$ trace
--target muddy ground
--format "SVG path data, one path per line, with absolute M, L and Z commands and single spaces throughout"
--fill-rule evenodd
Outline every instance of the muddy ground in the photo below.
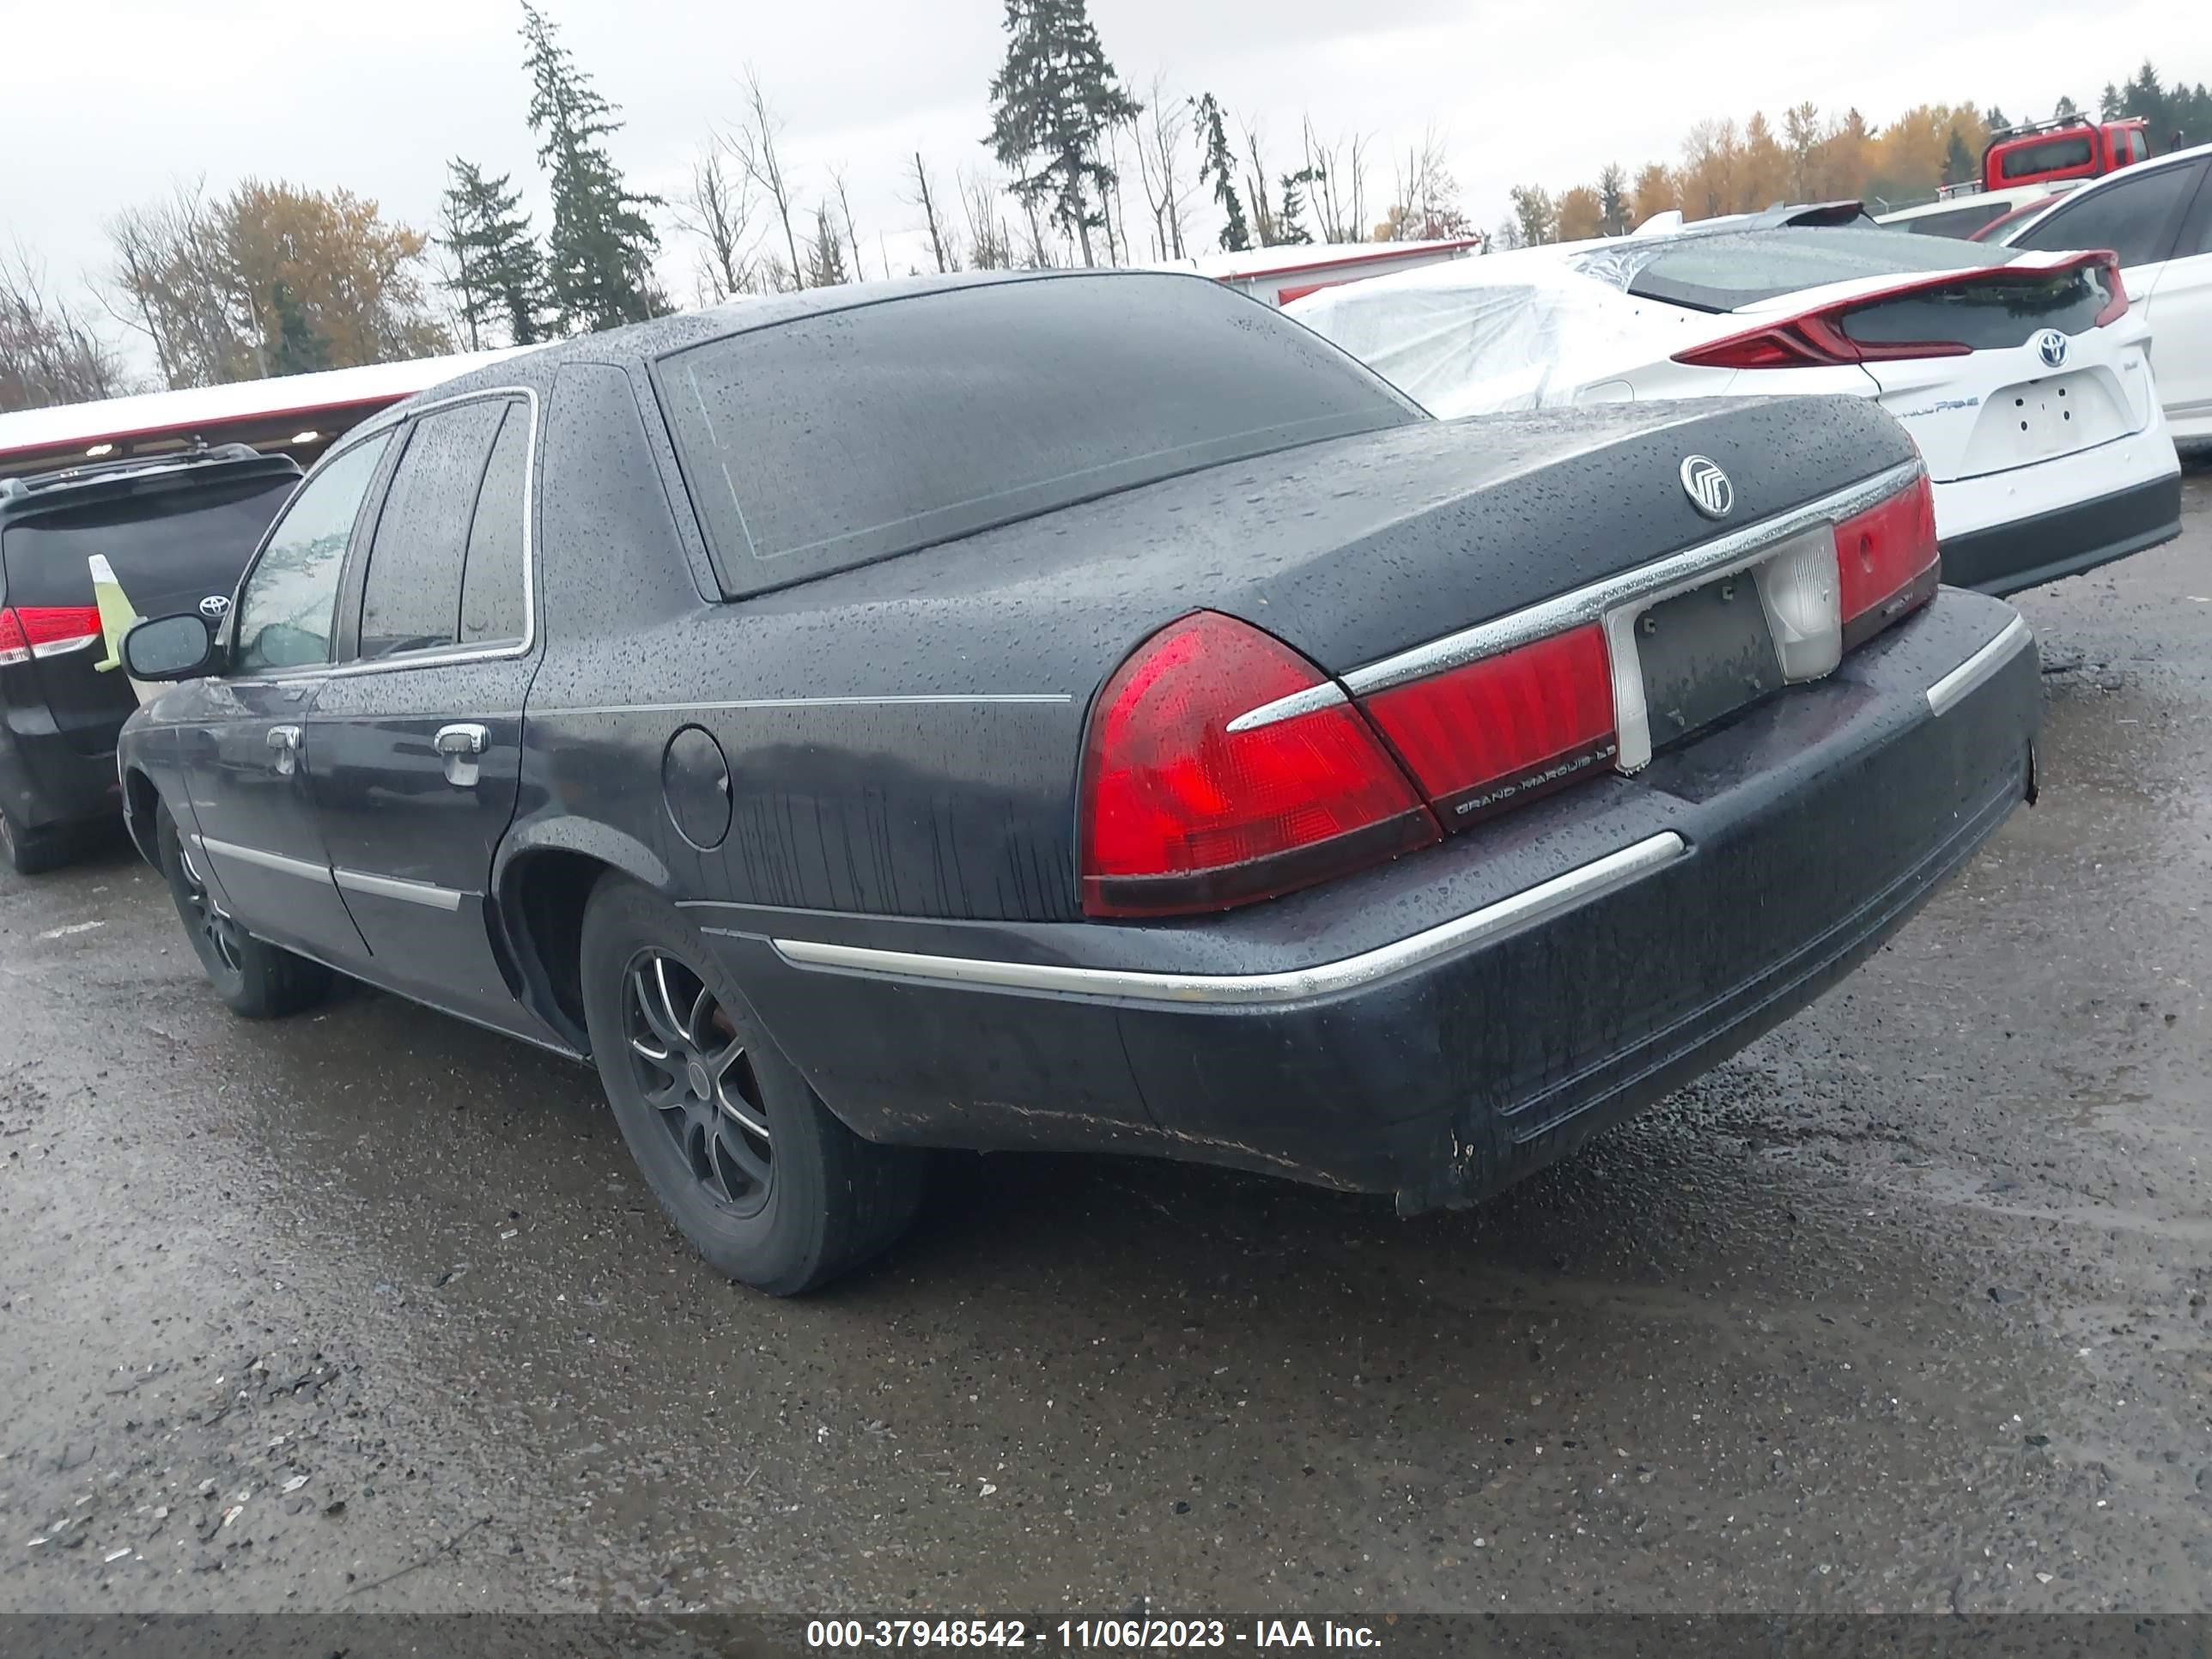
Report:
M 0 1610 L 689 1608 L 1154 1610 L 2203 1608 L 2212 1601 L 2212 475 L 2197 471 L 2181 543 L 2022 599 L 2046 652 L 2044 794 L 1870 966 L 1772 1037 L 1579 1158 L 1480 1212 L 1399 1222 L 1387 1204 L 1148 1163 L 1006 1157 L 961 1165 L 914 1238 L 879 1267 L 816 1300 L 781 1304 L 729 1287 L 693 1261 L 653 1207 L 585 1071 L 363 991 L 294 1023 L 244 1024 L 212 1001 L 155 878 L 125 851 L 0 891 Z

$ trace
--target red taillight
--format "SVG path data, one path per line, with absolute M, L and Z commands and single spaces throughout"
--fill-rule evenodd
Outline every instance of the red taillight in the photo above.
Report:
M 97 608 L 18 606 L 0 610 L 0 665 L 11 665 L 88 647 L 102 637 Z
M 1816 368 L 1968 356 L 1976 349 L 1966 341 L 1937 339 L 1890 341 L 1854 339 L 1844 331 L 1844 320 L 1851 315 L 1937 289 L 2016 282 L 2024 276 L 2058 277 L 2093 264 L 2102 269 L 2109 298 L 2094 319 L 2100 327 L 2126 314 L 2127 301 L 2113 253 L 2081 254 L 2050 265 L 1992 267 L 1987 270 L 1946 273 L 1854 296 L 1822 308 L 1770 323 L 1675 353 L 1672 360 L 1686 366 L 1739 369 Z
M 1851 307 L 1812 313 L 1674 354 L 1674 361 L 1689 366 L 1745 369 L 1847 366 L 1868 362 L 1907 360 L 1970 355 L 1972 349 L 1964 343 L 1940 341 L 1869 343 L 1853 341 L 1843 332 L 1838 321 L 1844 310 L 1858 308 L 1856 301 Z
M 1407 763 L 1447 828 L 1462 827 L 1600 769 L 1616 755 L 1615 711 L 1608 652 L 1602 627 L 1592 624 L 1413 683 L 1370 694 L 1360 703 Z
M 2094 319 L 2094 325 L 2100 327 L 2117 322 L 2128 313 L 2130 303 L 2117 253 L 2106 252 L 2096 257 L 2106 287 L 2107 301 Z
M 1109 678 L 1091 715 L 1080 784 L 1082 893 L 1085 912 L 1095 916 L 1145 916 L 1220 909 L 1302 887 L 1438 840 L 1437 823 L 1360 713 L 1342 700 L 1231 732 L 1231 722 L 1258 708 L 1332 684 L 1320 671 L 1273 637 L 1220 613 L 1200 611 L 1168 626 L 1142 645 Z
M 1867 511 L 1838 524 L 1834 532 L 1839 577 L 1844 647 L 1846 651 L 1933 596 L 1941 575 L 1932 488 L 1923 474 L 1910 485 Z

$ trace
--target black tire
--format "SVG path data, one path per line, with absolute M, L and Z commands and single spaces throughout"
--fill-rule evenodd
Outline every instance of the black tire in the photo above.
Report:
M 17 824 L 3 808 L 0 808 L 0 853 L 4 853 L 7 862 L 16 873 L 27 876 L 46 873 L 72 861 L 76 853 L 64 828 L 56 825 L 31 830 Z
M 916 1148 L 878 1146 L 856 1135 L 829 1111 L 769 1036 L 743 993 L 680 914 L 647 887 L 609 875 L 591 895 L 582 927 L 580 969 L 588 1033 L 603 1085 L 626 1143 L 665 1211 L 705 1260 L 728 1277 L 778 1297 L 815 1289 L 883 1250 L 908 1227 L 920 1205 L 928 1155 Z
M 253 937 L 216 907 L 184 848 L 172 817 L 165 805 L 157 811 L 156 832 L 161 868 L 180 920 L 209 979 L 222 1001 L 234 1013 L 247 1018 L 276 1018 L 304 1011 L 325 1000 L 335 977 L 331 969 Z

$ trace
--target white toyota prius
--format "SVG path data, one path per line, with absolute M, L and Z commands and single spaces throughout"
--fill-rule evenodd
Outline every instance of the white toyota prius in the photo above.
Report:
M 1316 292 L 1285 310 L 1373 367 L 1439 416 L 1609 402 L 1771 394 L 1850 392 L 1879 399 L 1917 441 L 1933 481 L 1945 581 L 2001 595 L 2086 570 L 2174 538 L 2180 529 L 2180 465 L 2152 377 L 2149 324 L 2132 310 L 2111 252 L 2027 253 L 1879 228 L 1851 205 L 1735 218 L 1626 238 L 1535 247 L 1439 264 Z

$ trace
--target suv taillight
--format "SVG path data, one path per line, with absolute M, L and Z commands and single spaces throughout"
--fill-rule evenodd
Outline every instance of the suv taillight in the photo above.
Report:
M 11 665 L 87 647 L 102 638 L 97 608 L 21 606 L 0 610 L 0 665 Z
M 1085 913 L 1100 917 L 1150 916 L 1217 910 L 1293 890 L 1438 840 L 1437 822 L 1362 714 L 1339 695 L 1301 713 L 1231 729 L 1242 715 L 1303 692 L 1333 690 L 1329 678 L 1282 642 L 1251 625 L 1216 612 L 1198 611 L 1153 634 L 1109 679 L 1091 714 L 1079 786 L 1081 891 Z

